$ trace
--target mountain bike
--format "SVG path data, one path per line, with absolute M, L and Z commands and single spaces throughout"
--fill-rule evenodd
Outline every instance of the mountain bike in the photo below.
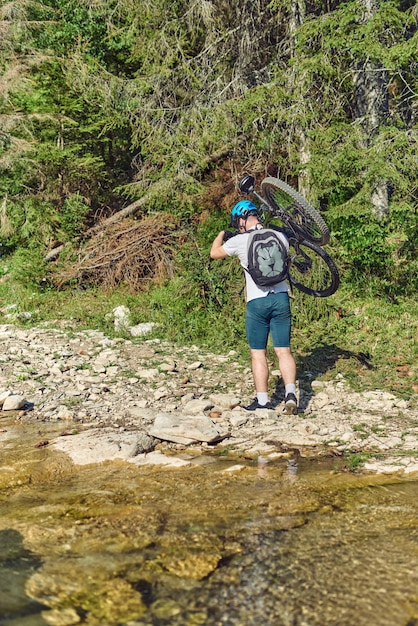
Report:
M 247 173 L 238 184 L 239 190 L 246 195 L 253 195 L 261 204 L 260 209 L 265 223 L 278 218 L 285 226 L 284 232 L 289 241 L 290 264 L 289 273 L 289 281 L 291 285 L 306 294 L 317 297 L 327 297 L 335 293 L 340 283 L 339 272 L 333 259 L 322 247 L 329 241 L 330 233 L 328 226 L 318 211 L 313 207 L 296 191 L 286 183 L 277 178 L 267 177 L 261 183 L 261 194 L 255 191 L 255 178 Z

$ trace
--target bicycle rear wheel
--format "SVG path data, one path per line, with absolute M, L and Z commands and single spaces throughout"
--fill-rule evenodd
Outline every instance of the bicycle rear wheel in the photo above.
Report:
M 329 241 L 330 235 L 329 229 L 319 212 L 314 208 L 296 191 L 286 183 L 277 178 L 271 177 L 267 177 L 261 183 L 261 187 L 262 193 L 270 206 L 272 210 L 272 214 L 280 218 L 304 239 L 319 245 L 324 245 Z
M 290 248 L 291 264 L 289 270 L 289 278 L 291 285 L 306 294 L 317 297 L 327 297 L 335 293 L 338 288 L 340 281 L 338 270 L 333 260 L 327 252 L 320 247 L 308 241 L 300 242 L 294 241 L 290 241 Z

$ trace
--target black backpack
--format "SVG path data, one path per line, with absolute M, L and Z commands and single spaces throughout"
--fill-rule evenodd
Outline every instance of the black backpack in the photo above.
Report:
M 263 229 L 251 231 L 248 235 L 247 249 L 248 255 L 248 266 L 247 270 L 256 284 L 260 287 L 266 287 L 273 286 L 288 278 L 289 259 L 289 255 L 285 245 L 275 230 Z

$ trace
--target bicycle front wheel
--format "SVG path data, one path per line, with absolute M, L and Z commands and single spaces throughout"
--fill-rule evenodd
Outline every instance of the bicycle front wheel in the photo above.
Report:
M 280 218 L 304 239 L 319 245 L 324 245 L 329 241 L 330 235 L 329 229 L 319 212 L 308 203 L 299 193 L 286 183 L 277 178 L 271 177 L 267 177 L 261 183 L 261 190 L 268 204 L 272 210 L 272 215 Z
M 327 297 L 335 293 L 338 288 L 340 281 L 338 269 L 330 255 L 322 248 L 308 241 L 300 242 L 294 241 L 290 241 L 290 246 L 291 264 L 289 270 L 289 278 L 291 285 L 306 294 L 317 297 Z

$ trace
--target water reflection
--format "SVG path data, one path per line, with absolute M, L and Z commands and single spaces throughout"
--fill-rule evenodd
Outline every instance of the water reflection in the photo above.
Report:
M 35 626 L 46 624 L 40 613 L 46 606 L 26 596 L 26 584 L 28 580 L 37 569 L 41 567 L 42 561 L 37 555 L 24 548 L 22 535 L 14 529 L 0 530 L 0 626 L 21 626 L 28 624 Z
M 288 459 L 285 464 L 283 471 L 283 481 L 293 482 L 296 480 L 298 472 L 298 462 L 296 456 Z M 269 474 L 268 469 L 269 464 L 269 460 L 260 455 L 257 460 L 258 476 L 261 478 L 267 478 Z
M 292 458 L 287 461 L 286 468 L 287 477 L 288 481 L 293 482 L 295 481 L 297 476 L 298 470 L 298 465 L 297 460 L 296 458 Z

